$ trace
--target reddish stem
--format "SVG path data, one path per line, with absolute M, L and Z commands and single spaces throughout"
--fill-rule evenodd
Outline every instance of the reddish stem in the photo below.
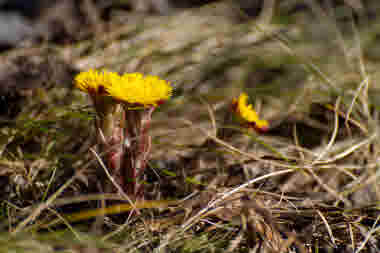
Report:
M 151 142 L 149 131 L 151 116 L 155 108 L 153 107 L 143 110 L 126 110 L 126 126 L 124 132 L 124 151 L 121 170 L 122 174 L 123 187 L 124 191 L 134 199 L 139 199 L 143 198 L 144 189 L 143 188 L 143 183 L 145 180 L 144 172 L 150 150 Z

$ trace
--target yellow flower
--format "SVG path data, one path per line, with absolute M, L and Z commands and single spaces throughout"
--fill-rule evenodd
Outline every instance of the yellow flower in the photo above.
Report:
M 115 99 L 126 103 L 132 106 L 131 107 L 135 106 L 140 106 L 145 107 L 156 106 L 163 102 L 171 97 L 172 92 L 172 88 L 168 82 L 159 78 L 155 76 L 144 76 L 139 73 L 130 73 L 128 74 L 124 74 L 118 82 L 114 82 L 109 86 L 105 86 L 106 90 L 109 95 Z
M 116 73 L 114 72 L 110 72 L 105 70 L 99 71 L 91 69 L 88 71 L 79 73 L 75 78 L 75 86 L 85 92 L 89 93 L 91 95 L 101 95 L 105 92 L 106 88 L 106 87 L 110 86 L 114 83 L 120 82 L 121 77 Z
M 144 76 L 139 73 L 133 73 L 125 74 L 121 76 L 114 72 L 104 71 L 106 70 L 100 71 L 91 69 L 88 71 L 79 73 L 75 78 L 75 83 L 76 87 L 88 93 L 92 96 L 103 95 L 108 95 L 116 100 L 124 102 L 134 107 L 145 107 L 156 106 L 171 97 L 172 93 L 172 88 L 168 82 L 155 76 Z
M 267 130 L 269 125 L 267 121 L 265 120 L 261 120 L 250 104 L 249 105 L 247 104 L 248 96 L 246 93 L 241 93 L 238 99 L 234 99 L 233 101 L 233 105 L 234 109 L 239 116 L 240 117 L 244 120 L 248 122 L 250 125 L 253 124 L 253 127 L 259 130 L 263 131 Z

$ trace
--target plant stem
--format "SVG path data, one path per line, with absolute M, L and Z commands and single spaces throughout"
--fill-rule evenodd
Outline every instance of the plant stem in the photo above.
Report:
M 144 194 L 144 189 L 143 184 L 145 180 L 145 176 L 144 172 L 151 147 L 151 138 L 149 134 L 149 130 L 151 119 L 151 115 L 155 108 L 151 106 L 151 108 L 136 110 L 126 110 L 126 125 L 124 131 L 124 148 L 122 166 L 121 170 L 123 173 L 122 178 L 124 191 L 134 199 L 142 199 Z

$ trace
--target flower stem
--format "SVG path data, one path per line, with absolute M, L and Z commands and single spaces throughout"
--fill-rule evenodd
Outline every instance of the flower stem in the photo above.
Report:
M 143 199 L 144 189 L 143 184 L 145 180 L 145 176 L 144 172 L 151 147 L 151 138 L 149 134 L 149 130 L 151 119 L 151 115 L 155 108 L 151 107 L 143 110 L 126 110 L 126 126 L 124 130 L 124 151 L 121 171 L 125 174 L 122 175 L 123 181 L 123 190 L 134 199 Z
M 124 122 L 123 109 L 121 105 L 116 105 L 111 109 L 102 112 L 98 112 L 99 116 L 96 122 L 99 147 L 100 154 L 104 155 L 106 162 L 107 167 L 110 171 L 110 173 L 117 183 L 120 185 L 122 184 L 121 178 L 121 160 L 123 152 L 122 142 L 124 138 L 123 137 L 123 126 Z M 103 187 L 105 192 L 112 192 L 112 184 L 106 183 Z M 104 175 L 104 173 L 100 173 L 100 176 Z M 105 180 L 100 179 L 101 182 Z

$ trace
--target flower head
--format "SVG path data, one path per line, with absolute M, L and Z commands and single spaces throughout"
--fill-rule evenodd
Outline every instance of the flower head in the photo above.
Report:
M 250 125 L 251 125 L 256 129 L 260 131 L 265 131 L 267 130 L 269 125 L 267 121 L 265 120 L 261 120 L 258 115 L 253 109 L 251 104 L 247 104 L 248 96 L 246 93 L 241 93 L 238 99 L 233 99 L 233 106 L 234 110 L 242 120 L 246 121 Z
M 155 76 L 144 76 L 139 73 L 131 73 L 122 75 L 118 82 L 113 82 L 112 85 L 105 87 L 108 94 L 115 99 L 126 103 L 132 106 L 140 107 L 138 106 L 147 107 L 156 106 L 163 102 L 171 97 L 172 92 L 172 88 L 168 82 L 159 78 Z
M 168 82 L 155 76 L 144 76 L 140 73 L 129 73 L 121 76 L 114 72 L 104 71 L 106 70 L 100 71 L 91 69 L 88 71 L 79 73 L 75 78 L 75 83 L 76 87 L 90 94 L 94 99 L 99 95 L 106 95 L 118 101 L 123 102 L 135 108 L 156 106 L 170 98 L 172 94 L 172 88 Z
M 100 71 L 99 71 L 91 69 L 88 71 L 79 73 L 75 78 L 75 86 L 85 92 L 89 93 L 91 95 L 101 95 L 105 92 L 106 88 L 107 87 L 113 85 L 113 83 L 118 83 L 121 78 L 117 73 L 104 70 Z

